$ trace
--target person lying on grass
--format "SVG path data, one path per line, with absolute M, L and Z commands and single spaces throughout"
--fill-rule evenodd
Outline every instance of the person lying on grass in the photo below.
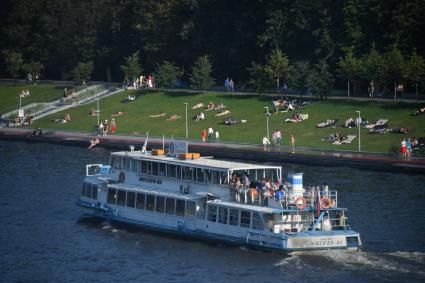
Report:
M 175 120 L 182 117 L 177 115 L 178 114 L 174 114 L 170 116 L 167 120 L 170 120 L 168 121 L 173 120 Z
M 225 110 L 219 113 L 215 114 L 216 117 L 218 117 L 232 113 L 228 110 Z

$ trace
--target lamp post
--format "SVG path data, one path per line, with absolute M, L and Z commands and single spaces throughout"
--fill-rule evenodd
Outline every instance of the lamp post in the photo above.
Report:
M 358 149 L 359 153 L 361 150 L 361 135 L 360 137 L 361 131 L 360 132 L 361 127 L 361 121 L 360 123 L 361 119 L 360 121 L 361 118 L 360 111 L 357 110 L 356 112 L 358 113 L 358 126 L 357 124 L 358 128 Z
M 99 103 L 99 99 L 97 99 L 97 108 L 96 112 L 97 118 L 97 124 L 99 127 L 100 123 L 100 114 Z
M 188 119 L 187 114 L 188 104 L 187 102 L 183 104 L 185 104 L 185 135 L 187 141 L 188 138 Z
M 269 139 L 269 117 L 270 115 L 269 110 L 268 108 L 270 107 L 264 107 L 266 110 L 265 117 L 266 115 L 266 129 L 267 139 Z

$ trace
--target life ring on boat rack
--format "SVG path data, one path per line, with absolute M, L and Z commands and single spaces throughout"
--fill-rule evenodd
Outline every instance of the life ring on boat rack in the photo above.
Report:
M 124 172 L 120 172 L 119 177 L 119 181 L 120 183 L 124 183 L 125 179 L 125 173 Z
M 295 201 L 295 204 L 297 208 L 301 210 L 305 208 L 307 203 L 306 199 L 303 197 L 297 197 Z
M 320 201 L 320 204 L 321 208 L 327 209 L 331 206 L 332 202 L 327 196 L 323 196 Z

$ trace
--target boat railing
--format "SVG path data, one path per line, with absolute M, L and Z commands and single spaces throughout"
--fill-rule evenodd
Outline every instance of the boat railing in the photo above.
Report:
M 309 189 L 305 189 L 304 194 L 292 194 L 291 192 L 279 190 L 280 191 L 270 191 L 264 190 L 260 191 L 253 188 L 244 188 L 240 189 L 230 188 L 230 200 L 241 203 L 257 206 L 265 206 L 274 208 L 289 209 L 296 209 L 300 210 L 307 209 L 316 208 L 319 201 L 322 209 L 339 207 L 337 206 L 338 199 L 336 190 L 328 190 L 324 191 Z

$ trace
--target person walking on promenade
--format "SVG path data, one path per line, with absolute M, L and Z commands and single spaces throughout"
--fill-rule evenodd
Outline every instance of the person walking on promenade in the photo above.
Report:
M 276 129 L 276 143 L 278 147 L 279 152 L 280 150 L 282 138 L 282 135 L 280 130 L 278 129 Z
M 206 129 L 203 129 L 201 133 L 202 141 L 204 144 L 206 141 L 207 132 Z
M 263 142 L 263 147 L 265 152 L 269 151 L 270 142 L 268 138 L 267 137 L 263 137 L 262 144 Z
M 213 138 L 214 131 L 212 127 L 210 126 L 208 129 L 208 142 L 211 143 Z
M 294 155 L 295 151 L 295 138 L 293 134 L 291 134 L 291 140 L 292 152 Z
M 410 138 L 407 138 L 406 142 L 407 154 L 408 157 L 411 157 L 412 149 L 412 144 Z
M 216 143 L 219 143 L 220 134 L 219 134 L 218 130 L 216 130 L 215 135 L 215 139 Z
M 407 148 L 406 141 L 404 138 L 401 142 L 401 152 L 404 157 L 408 156 L 407 155 Z

